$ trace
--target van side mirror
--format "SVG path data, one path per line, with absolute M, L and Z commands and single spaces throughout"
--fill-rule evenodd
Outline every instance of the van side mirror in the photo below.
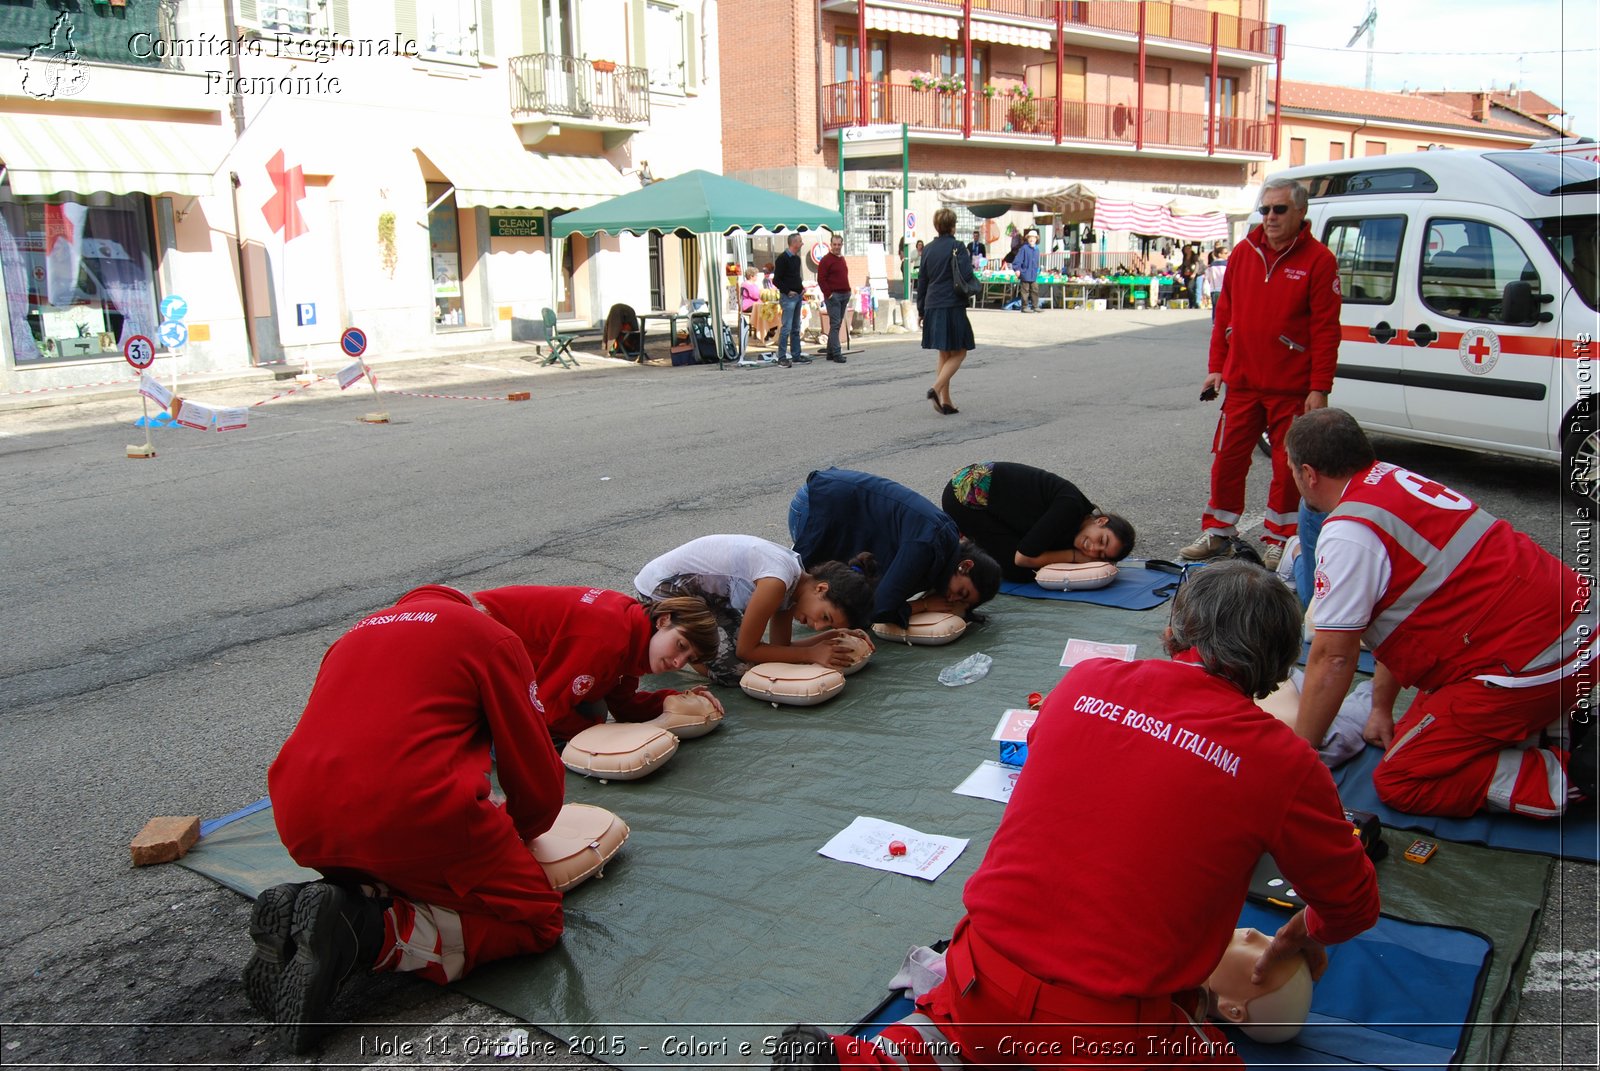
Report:
M 1553 313 L 1541 309 L 1537 306 L 1553 301 L 1552 295 L 1536 293 L 1528 282 L 1521 280 L 1513 280 L 1504 285 L 1500 320 L 1507 324 L 1527 324 L 1535 322 L 1547 323 L 1553 320 Z

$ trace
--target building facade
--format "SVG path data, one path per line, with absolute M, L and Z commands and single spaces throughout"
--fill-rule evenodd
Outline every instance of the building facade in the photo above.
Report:
M 643 309 L 681 301 L 680 243 L 627 236 L 551 242 L 550 219 L 693 167 L 721 168 L 715 4 L 707 0 L 283 0 L 130 0 L 53 10 L 41 5 L 0 7 L 0 114 L 0 279 L 8 314 L 0 320 L 0 389 L 14 391 L 71 385 L 97 379 L 95 364 L 121 365 L 123 345 L 136 334 L 153 338 L 163 354 L 182 333 L 164 325 L 180 297 L 187 338 L 170 347 L 182 372 L 337 361 L 342 330 L 360 326 L 375 353 L 449 352 L 537 336 L 545 307 L 566 321 L 597 322 L 619 300 Z
M 860 166 L 847 158 L 843 179 L 847 253 L 933 237 L 932 216 L 946 193 L 1019 179 L 1072 179 L 1137 194 L 1196 194 L 1230 205 L 1247 198 L 1253 169 L 1270 159 L 1276 141 L 1266 109 L 1268 83 L 1281 72 L 1283 28 L 1267 21 L 1265 0 L 823 0 L 818 4 L 749 0 L 725 10 L 721 45 L 725 154 L 730 175 L 823 205 L 839 202 L 839 132 L 853 127 L 906 125 L 909 138 L 910 190 L 903 191 L 899 162 Z M 958 211 L 958 234 L 982 225 L 992 237 L 999 228 Z M 915 218 L 908 233 L 903 208 Z

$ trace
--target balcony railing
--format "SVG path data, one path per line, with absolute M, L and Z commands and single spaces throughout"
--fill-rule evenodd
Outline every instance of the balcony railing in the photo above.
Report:
M 1212 39 L 1212 12 L 1159 0 L 1145 0 L 1145 36 L 1209 47 Z M 1139 31 L 1139 3 L 1135 0 L 1061 0 L 1063 22 L 1067 29 L 1079 28 L 1134 35 Z M 1219 13 L 1217 17 L 1217 43 L 1219 47 L 1271 56 L 1276 54 L 1281 25 Z M 1054 26 L 1057 0 L 971 0 L 974 14 L 988 12 Z M 919 0 L 922 5 L 960 12 L 963 5 L 959 0 Z
M 1270 123 L 1264 120 L 1222 117 L 1217 120 L 1215 138 L 1209 138 L 1209 115 L 1149 109 L 1144 112 L 1143 145 L 1229 152 L 1270 153 Z M 869 86 L 869 123 L 907 123 L 913 130 L 960 134 L 963 129 L 965 94 L 913 88 L 910 84 L 874 83 Z M 972 132 L 975 136 L 996 135 L 1050 143 L 1055 143 L 1056 103 L 1054 98 L 1019 99 L 1003 95 L 989 97 L 973 94 Z M 1136 147 L 1141 139 L 1136 109 L 1127 105 L 1066 101 L 1062 104 L 1061 143 L 1088 142 Z M 823 90 L 824 129 L 858 125 L 860 83 L 849 81 L 826 85 Z
M 512 57 L 509 62 L 512 112 L 533 113 L 627 124 L 649 123 L 649 70 L 554 54 L 534 54 Z

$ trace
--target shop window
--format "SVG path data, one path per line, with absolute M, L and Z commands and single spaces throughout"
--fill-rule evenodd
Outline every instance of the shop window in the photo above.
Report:
M 428 182 L 426 187 L 429 200 L 428 224 L 435 327 L 447 329 L 478 325 L 469 322 L 468 311 L 464 300 L 462 247 L 458 213 L 454 189 L 447 183 Z
M 845 238 L 844 255 L 865 256 L 869 244 L 876 243 L 888 248 L 888 227 L 890 212 L 890 192 L 846 191 Z
M 1387 216 L 1361 219 L 1336 219 L 1329 222 L 1324 235 L 1324 243 L 1336 256 L 1343 300 L 1347 304 L 1391 304 L 1396 294 L 1399 255 L 1405 226 L 1405 217 Z
M 152 267 L 153 242 L 149 199 L 143 194 L 120 195 L 98 194 L 81 199 L 63 198 L 0 202 L 0 260 L 15 364 L 19 367 L 75 360 L 119 357 L 123 343 L 136 334 L 154 337 L 157 323 Z

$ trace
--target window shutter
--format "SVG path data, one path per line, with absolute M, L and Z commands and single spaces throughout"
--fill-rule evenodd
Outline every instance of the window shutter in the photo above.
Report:
M 630 0 L 629 13 L 631 44 L 630 58 L 632 66 L 648 69 L 649 65 L 646 44 L 646 7 L 645 0 Z
M 238 0 L 236 9 L 238 21 L 240 25 L 254 28 L 259 26 L 257 0 Z
M 493 0 L 479 0 L 478 24 L 478 44 L 479 52 L 478 59 L 483 60 L 495 56 L 494 43 Z
M 690 11 L 680 10 L 680 16 L 684 39 L 683 50 L 684 58 L 683 79 L 685 94 L 698 94 L 700 88 L 699 69 L 699 44 L 696 25 L 696 15 Z
M 350 31 L 349 24 L 349 0 L 331 0 L 331 27 L 333 34 L 342 37 L 348 36 Z
M 402 41 L 412 41 L 416 43 L 416 51 L 420 52 L 424 44 L 418 40 L 418 25 L 416 0 L 395 0 L 395 28 Z
M 543 44 L 543 21 L 541 16 L 530 4 L 520 4 L 518 10 L 521 22 L 521 54 L 528 55 L 540 54 L 545 51 Z

